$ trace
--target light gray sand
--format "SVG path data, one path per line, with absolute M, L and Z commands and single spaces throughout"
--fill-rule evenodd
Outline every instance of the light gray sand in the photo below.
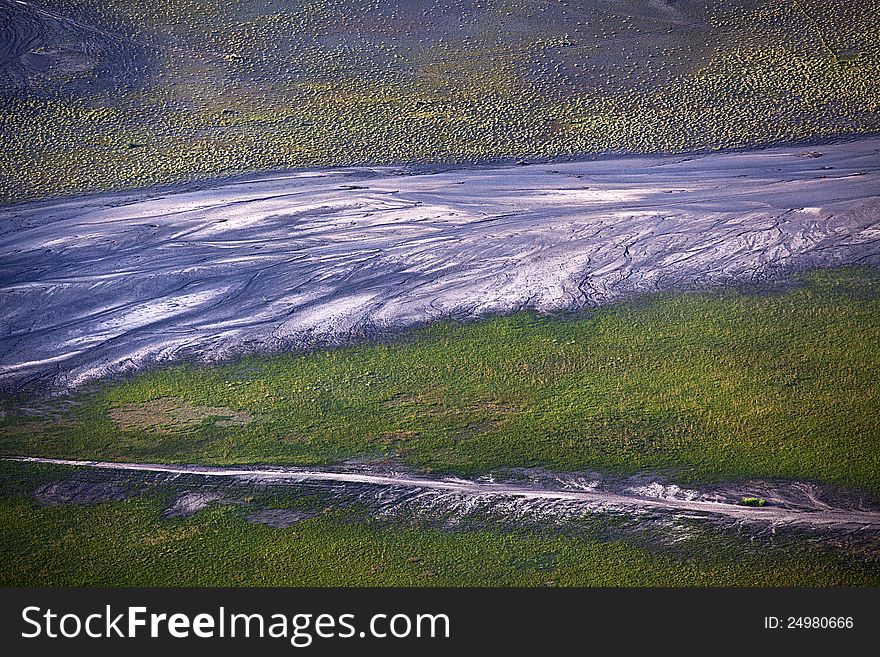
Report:
M 618 157 L 589 162 L 477 168 L 414 174 L 387 167 L 338 169 L 257 176 L 187 192 L 144 191 L 62 199 L 0 208 L 0 382 L 14 387 L 36 379 L 62 388 L 155 362 L 187 358 L 209 362 L 244 353 L 337 344 L 445 317 L 471 318 L 526 308 L 548 311 L 589 307 L 641 292 L 762 281 L 812 267 L 880 263 L 880 139 L 842 144 L 699 156 Z

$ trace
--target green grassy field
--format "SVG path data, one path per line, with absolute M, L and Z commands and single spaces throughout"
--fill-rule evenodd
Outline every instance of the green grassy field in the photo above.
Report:
M 880 565 L 873 556 L 840 550 L 834 552 L 792 536 L 763 540 L 693 528 L 689 537 L 668 548 L 636 540 L 601 537 L 589 525 L 582 531 L 529 527 L 515 531 L 490 527 L 452 531 L 412 524 L 368 521 L 355 509 L 337 510 L 302 521 L 284 530 L 247 523 L 244 510 L 234 505 L 212 507 L 188 518 L 164 519 L 159 515 L 171 492 L 156 492 L 122 501 L 87 505 L 38 506 L 29 495 L 37 482 L 69 478 L 71 470 L 4 463 L 0 470 L 0 585 L 6 586 L 261 586 L 805 586 L 880 585 Z M 285 499 L 285 508 L 312 507 L 315 500 Z M 593 518 L 593 526 L 607 521 Z
M 43 25 L 47 16 L 12 4 L 8 11 L 36 22 L 32 52 L 47 59 L 47 69 L 0 87 L 0 180 L 0 203 L 67 193 L 133 187 L 271 168 L 373 162 L 471 161 L 504 158 L 529 158 L 611 151 L 647 152 L 729 148 L 880 131 L 880 7 L 877 0 L 719 0 L 550 2 L 546 0 L 454 0 L 441 4 L 409 0 L 69 0 L 35 0 L 29 4 L 61 17 L 62 37 Z
M 687 483 L 755 477 L 779 477 L 839 484 L 880 494 L 880 272 L 870 269 L 843 269 L 804 274 L 798 285 L 778 291 L 679 293 L 645 297 L 572 317 L 542 317 L 527 313 L 463 325 L 449 322 L 424 327 L 392 342 L 302 354 L 256 357 L 217 367 L 176 366 L 155 370 L 66 399 L 38 404 L 5 398 L 0 430 L 0 454 L 153 462 L 326 464 L 353 458 L 401 461 L 425 472 L 478 473 L 506 467 L 541 467 L 558 470 L 661 471 Z

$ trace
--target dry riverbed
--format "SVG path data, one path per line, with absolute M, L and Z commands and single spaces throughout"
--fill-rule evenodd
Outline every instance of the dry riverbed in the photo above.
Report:
M 644 292 L 760 282 L 814 267 L 880 263 L 880 139 L 815 147 L 789 147 L 753 152 L 683 156 L 626 157 L 526 166 L 407 171 L 388 167 L 342 168 L 253 176 L 193 190 L 147 190 L 21 204 L 0 208 L 0 381 L 12 389 L 36 381 L 67 389 L 110 374 L 133 371 L 153 363 L 189 359 L 211 363 L 241 354 L 346 343 L 446 317 L 468 319 L 529 308 L 544 311 L 580 309 Z

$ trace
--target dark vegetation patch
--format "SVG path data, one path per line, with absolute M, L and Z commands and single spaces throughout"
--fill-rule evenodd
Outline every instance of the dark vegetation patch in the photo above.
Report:
M 47 505 L 80 504 L 94 504 L 114 500 L 125 499 L 129 494 L 123 486 L 111 481 L 86 481 L 75 478 L 44 485 L 37 489 L 33 495 L 39 504 Z
M 261 524 L 270 527 L 281 529 L 289 527 L 311 516 L 307 513 L 301 511 L 286 509 L 274 509 L 266 508 L 249 514 L 246 518 L 248 522 Z

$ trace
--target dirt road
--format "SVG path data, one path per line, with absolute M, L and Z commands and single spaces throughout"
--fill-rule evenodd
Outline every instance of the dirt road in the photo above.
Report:
M 833 506 L 816 498 L 812 493 L 802 496 L 796 504 L 781 491 L 766 507 L 743 506 L 729 492 L 696 494 L 673 487 L 659 487 L 656 494 L 650 494 L 651 487 L 642 487 L 619 491 L 568 485 L 561 478 L 559 487 L 529 485 L 524 483 L 481 481 L 452 478 L 437 479 L 366 470 L 346 471 L 272 467 L 225 467 L 108 462 L 28 457 L 10 457 L 5 459 L 21 462 L 73 466 L 123 472 L 157 473 L 229 479 L 244 482 L 268 484 L 315 483 L 363 485 L 407 491 L 390 496 L 390 504 L 398 504 L 403 497 L 411 501 L 412 492 L 433 492 L 471 499 L 480 497 L 574 504 L 586 511 L 605 511 L 628 513 L 660 511 L 711 517 L 720 516 L 737 521 L 758 521 L 776 526 L 796 526 L 819 530 L 874 532 L 880 530 L 880 511 Z

